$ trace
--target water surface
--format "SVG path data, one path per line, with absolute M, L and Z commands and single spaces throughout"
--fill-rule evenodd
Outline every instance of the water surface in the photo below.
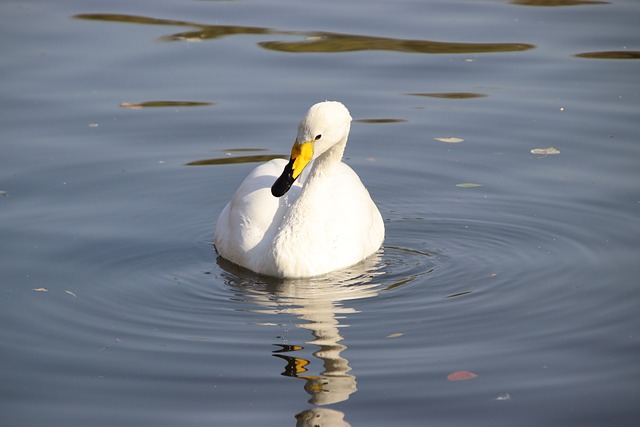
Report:
M 386 2 L 202 1 L 81 2 L 28 0 L 2 3 L 2 113 L 0 117 L 0 320 L 0 413 L 6 425 L 115 426 L 233 425 L 422 426 L 426 425 L 633 426 L 640 415 L 639 319 L 640 217 L 638 122 L 640 118 L 639 5 L 634 1 L 465 1 Z M 355 118 L 345 160 L 359 173 L 384 216 L 387 232 L 384 248 L 364 264 L 319 279 L 280 282 L 239 269 L 218 258 L 212 245 L 215 219 L 242 180 L 258 162 L 288 155 L 299 119 L 310 105 L 324 99 L 342 100 Z M 465 370 L 478 376 L 464 381 L 450 381 L 447 376 Z

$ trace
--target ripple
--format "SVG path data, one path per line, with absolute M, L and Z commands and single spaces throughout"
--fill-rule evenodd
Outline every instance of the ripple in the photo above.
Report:
M 552 278 L 565 276 L 568 269 L 575 269 L 575 265 L 596 266 L 602 264 L 602 248 L 593 242 L 593 233 L 586 225 L 597 222 L 597 218 L 605 214 L 596 209 L 572 211 L 577 207 L 567 203 L 537 200 L 537 204 L 511 197 L 491 201 L 490 207 L 469 206 L 469 215 L 457 210 L 450 212 L 417 216 L 411 214 L 410 207 L 399 206 L 387 223 L 387 246 L 399 245 L 427 255 L 423 261 L 410 268 L 408 259 L 399 255 L 400 273 L 406 273 L 407 285 L 393 290 L 407 296 L 407 310 L 418 310 L 429 305 L 438 305 L 443 298 L 458 299 L 495 297 L 494 292 L 508 292 L 517 290 L 522 283 L 553 283 Z M 579 271 L 574 274 L 573 280 L 587 280 Z M 550 219 L 548 212 L 554 212 L 558 218 Z M 528 272 L 526 278 L 519 275 L 524 271 Z M 402 283 L 402 277 L 397 277 L 395 281 Z M 488 307 L 493 301 L 483 301 Z M 421 269 L 430 274 L 420 274 Z
M 420 298 L 431 301 L 446 298 L 466 297 L 491 282 L 492 286 L 511 286 L 519 270 L 530 270 L 531 265 L 546 265 L 545 269 L 538 272 L 541 278 L 558 273 L 567 266 L 562 261 L 549 265 L 549 259 L 570 253 L 586 262 L 595 262 L 597 255 L 591 248 L 569 234 L 560 235 L 556 230 L 560 227 L 566 230 L 566 225 L 550 224 L 540 217 L 511 214 L 488 216 L 480 214 L 464 217 L 454 215 L 421 217 L 404 216 L 392 219 L 387 225 L 387 243 L 375 256 L 352 268 L 317 278 L 302 280 L 281 280 L 261 276 L 218 258 L 219 273 L 226 284 L 236 290 L 285 295 L 295 288 L 299 294 L 310 288 L 317 292 L 324 287 L 339 299 L 369 298 L 382 293 L 402 290 L 403 294 L 414 292 L 416 288 L 428 285 L 434 292 L 420 292 Z
M 382 269 L 385 273 L 384 282 L 385 286 L 384 290 L 391 290 L 402 286 L 407 285 L 419 280 L 424 276 L 432 273 L 436 270 L 437 266 L 432 254 L 416 249 L 385 245 L 384 248 L 384 256 L 382 260 L 383 265 Z
M 346 269 L 333 272 L 323 276 L 304 279 L 279 279 L 260 275 L 236 265 L 220 257 L 216 258 L 218 265 L 222 270 L 222 277 L 226 284 L 237 289 L 251 289 L 261 292 L 270 292 L 276 294 L 288 293 L 283 290 L 296 289 L 295 294 L 304 293 L 304 289 L 313 289 L 314 298 L 323 289 L 335 295 L 340 300 L 367 298 L 377 295 L 381 291 L 393 289 L 417 281 L 422 277 L 435 271 L 437 267 L 431 254 L 417 249 L 389 245 L 385 245 L 377 253 L 358 264 Z

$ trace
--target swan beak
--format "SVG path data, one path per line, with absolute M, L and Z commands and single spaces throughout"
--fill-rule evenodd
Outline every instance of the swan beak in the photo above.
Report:
M 281 197 L 288 191 L 293 183 L 311 160 L 313 156 L 313 141 L 305 142 L 301 144 L 296 140 L 292 148 L 290 160 L 279 177 L 275 182 L 271 188 L 272 195 L 276 197 Z

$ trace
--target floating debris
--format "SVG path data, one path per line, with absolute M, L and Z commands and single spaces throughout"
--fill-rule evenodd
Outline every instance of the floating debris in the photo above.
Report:
M 393 333 L 389 335 L 385 338 L 391 339 L 392 338 L 396 338 L 400 337 L 404 335 L 403 333 Z
M 122 340 L 118 338 L 117 338 L 110 344 L 105 346 L 98 350 L 101 352 L 109 350 L 112 347 L 117 344 L 121 342 Z
M 451 137 L 441 137 L 437 138 L 433 138 L 436 140 L 441 142 L 450 143 L 460 143 L 465 141 L 465 140 L 461 138 Z
M 474 373 L 467 371 L 458 371 L 451 373 L 446 377 L 450 381 L 461 381 L 473 379 L 477 377 L 478 375 Z
M 553 155 L 560 154 L 560 152 L 557 148 L 551 147 L 547 147 L 549 148 L 536 148 L 529 151 L 533 154 L 542 155 Z

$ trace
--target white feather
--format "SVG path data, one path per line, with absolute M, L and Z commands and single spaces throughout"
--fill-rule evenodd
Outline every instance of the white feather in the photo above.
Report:
M 220 256 L 239 265 L 259 273 L 276 277 L 297 278 L 317 276 L 356 264 L 376 252 L 380 247 L 384 238 L 384 224 L 380 213 L 358 176 L 350 167 L 341 161 L 349 133 L 351 118 L 347 109 L 341 103 L 328 101 L 313 105 L 299 126 L 297 141 L 314 141 L 313 159 L 283 197 L 273 197 L 271 187 L 289 162 L 281 159 L 273 160 L 257 167 L 247 176 L 220 215 L 216 227 L 215 246 Z

